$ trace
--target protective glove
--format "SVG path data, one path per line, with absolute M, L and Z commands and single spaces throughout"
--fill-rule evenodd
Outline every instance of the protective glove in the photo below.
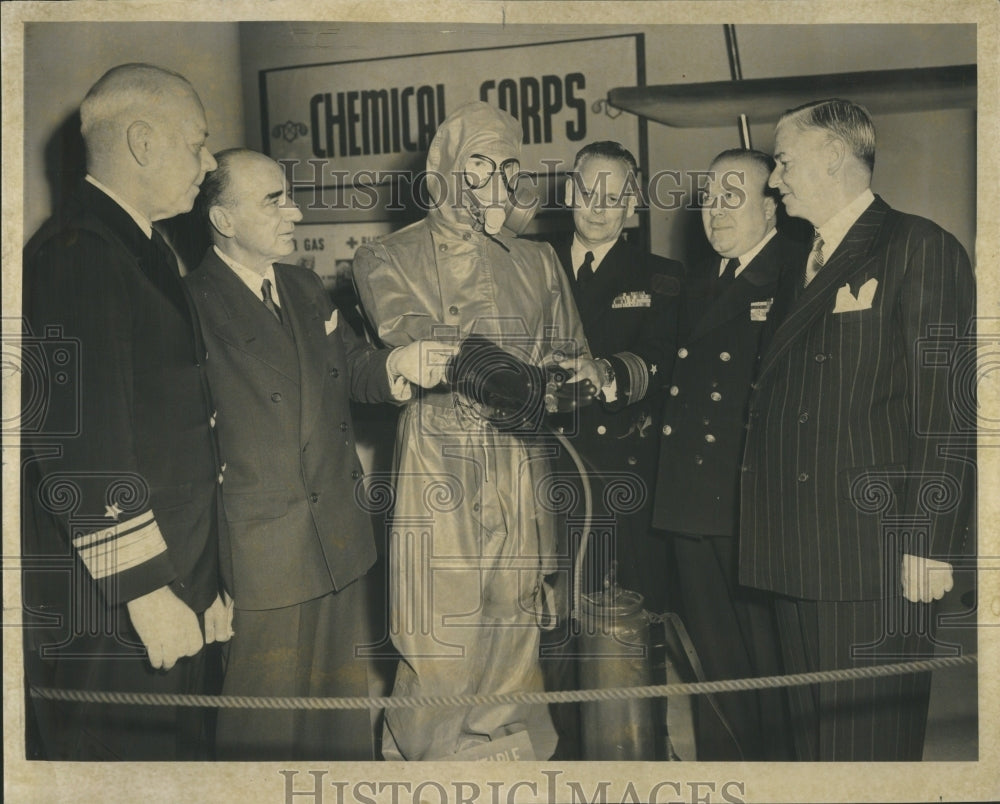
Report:
M 446 373 L 447 382 L 456 390 L 482 406 L 480 413 L 500 431 L 533 432 L 538 430 L 545 412 L 544 401 L 548 379 L 546 371 L 523 361 L 502 349 L 483 335 L 471 335 L 463 340 L 457 354 L 449 361 Z

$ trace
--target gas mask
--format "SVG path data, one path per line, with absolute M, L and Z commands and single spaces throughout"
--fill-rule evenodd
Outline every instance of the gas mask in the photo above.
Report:
M 506 159 L 498 164 L 491 156 L 475 153 L 468 157 L 464 166 L 464 176 L 466 184 L 472 191 L 471 195 L 475 203 L 469 210 L 488 236 L 495 236 L 504 226 L 517 235 L 523 234 L 539 207 L 539 200 L 533 188 L 525 182 L 518 182 L 521 174 L 519 161 L 515 158 Z

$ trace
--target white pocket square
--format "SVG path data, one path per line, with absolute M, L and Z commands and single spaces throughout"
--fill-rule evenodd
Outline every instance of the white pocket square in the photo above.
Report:
M 329 319 L 324 322 L 325 331 L 327 335 L 331 334 L 336 329 L 338 322 L 338 310 L 335 309 L 330 315 Z
M 856 297 L 851 293 L 850 285 L 846 284 L 838 290 L 833 313 L 836 314 L 870 309 L 878 284 L 877 278 L 872 277 L 860 287 Z

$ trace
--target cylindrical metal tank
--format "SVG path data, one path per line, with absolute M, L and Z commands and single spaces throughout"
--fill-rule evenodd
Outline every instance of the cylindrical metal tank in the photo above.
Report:
M 583 595 L 579 655 L 579 680 L 581 689 L 592 689 L 643 686 L 654 684 L 650 655 L 649 622 L 643 608 L 643 598 L 641 594 L 612 585 L 601 592 Z M 589 760 L 653 760 L 657 759 L 656 698 L 585 702 L 580 706 L 583 758 Z

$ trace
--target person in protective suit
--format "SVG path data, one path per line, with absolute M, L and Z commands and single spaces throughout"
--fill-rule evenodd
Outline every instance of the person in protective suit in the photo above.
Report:
M 512 200 L 520 167 L 521 125 L 508 114 L 481 101 L 463 106 L 442 123 L 430 146 L 427 161 L 428 191 L 434 203 L 425 219 L 358 249 L 353 270 L 361 302 L 378 335 L 388 347 L 430 337 L 464 344 L 451 383 L 416 395 L 399 416 L 395 458 L 396 482 L 390 553 L 390 634 L 401 656 L 393 696 L 484 694 L 543 689 L 538 659 L 539 624 L 544 622 L 544 576 L 555 569 L 555 522 L 537 491 L 548 468 L 548 455 L 538 435 L 540 396 L 532 394 L 520 404 L 494 405 L 497 395 L 478 394 L 469 378 L 526 377 L 535 385 L 542 366 L 573 365 L 576 379 L 600 385 L 567 280 L 550 245 L 518 239 L 501 228 L 512 212 L 525 211 Z M 504 757 L 547 759 L 555 751 L 556 735 L 545 705 L 502 704 L 461 707 L 388 708 L 382 748 L 386 759 L 420 760 L 481 758 L 505 751 Z

